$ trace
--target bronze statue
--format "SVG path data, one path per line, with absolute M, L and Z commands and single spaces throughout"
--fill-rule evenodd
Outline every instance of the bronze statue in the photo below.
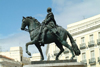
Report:
M 51 11 L 53 10 L 49 7 L 48 6 L 47 11 L 48 13 L 45 19 L 42 23 L 42 29 L 44 27 L 43 31 L 42 40 L 39 42 L 44 43 L 45 35 L 45 33 L 48 31 L 46 30 L 50 30 L 48 29 L 52 30 L 52 32 L 56 34 L 57 31 L 56 28 L 57 25 L 55 20 L 54 17 L 53 13 Z
M 27 18 L 23 17 L 22 22 L 21 30 L 24 30 L 29 32 L 30 34 L 31 41 L 27 43 L 26 44 L 26 52 L 28 55 L 32 55 L 31 54 L 28 50 L 28 45 L 30 45 L 35 44 L 35 45 L 38 49 L 41 55 L 41 60 L 44 60 L 44 58 L 41 48 L 41 44 L 40 46 L 41 42 L 43 44 L 48 44 L 54 42 L 55 42 L 56 46 L 60 49 L 60 51 L 56 57 L 56 60 L 58 60 L 59 55 L 64 51 L 63 46 L 64 46 L 70 50 L 72 54 L 71 61 L 75 56 L 76 55 L 80 55 L 80 49 L 79 51 L 78 47 L 73 38 L 70 34 L 70 33 L 60 26 L 57 25 L 54 19 L 54 16 L 52 12 L 51 13 L 51 8 L 49 8 L 47 9 L 48 13 L 46 17 L 46 18 L 42 24 L 41 25 L 39 21 L 38 23 L 38 20 L 32 17 L 25 17 Z M 66 42 L 67 36 L 68 36 L 72 45 L 72 47 Z M 24 27 L 28 26 L 28 29 L 27 29 Z

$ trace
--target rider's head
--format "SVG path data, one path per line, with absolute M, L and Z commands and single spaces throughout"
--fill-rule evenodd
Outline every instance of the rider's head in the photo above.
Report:
M 49 6 L 47 9 L 47 12 L 51 12 L 52 10 Z

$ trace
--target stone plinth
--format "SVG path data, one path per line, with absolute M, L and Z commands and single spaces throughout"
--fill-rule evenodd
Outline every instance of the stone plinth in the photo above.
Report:
M 69 60 L 59 60 L 57 61 L 32 61 L 30 65 L 26 65 L 23 67 L 83 67 L 86 66 L 82 63 L 75 62 L 77 61 L 75 60 L 71 61 Z

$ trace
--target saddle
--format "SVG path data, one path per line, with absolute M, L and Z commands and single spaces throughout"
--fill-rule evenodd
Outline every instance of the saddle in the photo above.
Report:
M 42 26 L 40 28 L 39 41 L 40 42 L 42 47 L 43 46 L 45 45 L 43 44 L 41 42 L 43 41 L 41 39 L 43 38 L 43 40 L 48 31 L 49 34 L 55 35 L 53 36 L 58 36 L 58 34 L 57 27 L 53 28 L 50 28 L 46 26 Z M 46 27 L 46 31 L 44 32 L 45 28 Z M 45 33 L 45 35 L 43 34 L 42 33 Z M 41 37 L 42 35 L 42 38 Z

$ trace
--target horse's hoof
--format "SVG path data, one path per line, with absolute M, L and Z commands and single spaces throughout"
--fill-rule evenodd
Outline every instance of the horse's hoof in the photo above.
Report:
M 31 56 L 31 53 L 29 51 L 28 55 Z
M 30 56 L 31 56 L 31 53 L 29 52 L 25 52 Z
M 43 58 L 42 57 L 40 61 L 43 61 L 45 59 Z
M 30 57 L 31 55 L 31 53 L 27 51 L 26 52 Z
M 72 58 L 69 60 L 72 61 L 74 59 Z
M 76 56 L 72 56 L 70 60 L 74 60 L 72 59 Z
M 57 57 L 56 60 L 59 60 Z

